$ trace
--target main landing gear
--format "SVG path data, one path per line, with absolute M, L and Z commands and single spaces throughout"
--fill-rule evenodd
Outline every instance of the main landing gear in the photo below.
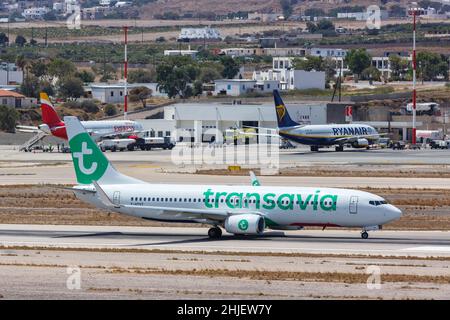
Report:
M 364 239 L 368 239 L 368 235 L 369 236 L 367 231 L 363 231 L 361 234 L 361 238 Z
M 208 230 L 208 234 L 209 238 L 214 239 L 219 239 L 222 235 L 222 231 L 219 227 L 215 226 L 216 227 L 213 227 Z
M 312 152 L 318 152 L 319 150 L 319 146 L 310 146 L 311 153 Z
M 344 146 L 342 145 L 338 145 L 340 146 L 336 146 L 335 149 L 336 152 L 343 152 L 344 150 Z

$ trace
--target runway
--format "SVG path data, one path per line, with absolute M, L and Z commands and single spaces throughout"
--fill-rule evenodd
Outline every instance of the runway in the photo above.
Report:
M 207 228 L 136 227 L 107 226 L 18 225 L 2 224 L 0 228 L 0 245 L 4 247 L 24 246 L 29 247 L 44 247 L 97 249 L 137 250 L 169 250 L 267 253 L 292 253 L 346 255 L 356 255 L 419 256 L 417 257 L 438 256 L 450 257 L 450 231 L 381 231 L 371 232 L 368 240 L 361 240 L 359 230 L 309 230 L 284 232 L 274 231 L 268 231 L 262 236 L 235 236 L 225 233 L 221 240 L 211 240 L 206 236 Z

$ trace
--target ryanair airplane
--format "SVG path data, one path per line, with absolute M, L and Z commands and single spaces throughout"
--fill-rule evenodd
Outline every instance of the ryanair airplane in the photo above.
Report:
M 361 124 L 343 124 L 321 125 L 302 125 L 292 120 L 282 99 L 278 91 L 274 89 L 274 96 L 277 119 L 278 123 L 279 135 L 297 144 L 310 145 L 312 151 L 318 151 L 320 147 L 327 146 L 335 146 L 336 151 L 343 151 L 344 145 L 348 144 L 355 148 L 365 148 L 374 143 L 380 138 L 380 134 L 372 126 Z

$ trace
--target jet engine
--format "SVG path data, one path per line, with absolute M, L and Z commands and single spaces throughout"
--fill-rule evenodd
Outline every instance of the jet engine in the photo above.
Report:
M 263 217 L 255 214 L 239 214 L 241 215 L 236 215 L 228 217 L 225 221 L 224 226 L 227 232 L 234 234 L 262 234 L 265 228 L 265 221 Z
M 369 146 L 369 142 L 368 140 L 364 138 L 359 138 L 361 139 L 357 139 L 354 143 L 353 141 L 352 146 L 355 148 L 365 148 Z

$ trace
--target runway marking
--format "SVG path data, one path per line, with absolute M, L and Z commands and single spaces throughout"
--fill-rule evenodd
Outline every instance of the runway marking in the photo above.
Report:
M 440 252 L 450 252 L 450 246 L 422 246 L 418 247 L 414 247 L 402 249 L 404 251 L 421 251 Z

